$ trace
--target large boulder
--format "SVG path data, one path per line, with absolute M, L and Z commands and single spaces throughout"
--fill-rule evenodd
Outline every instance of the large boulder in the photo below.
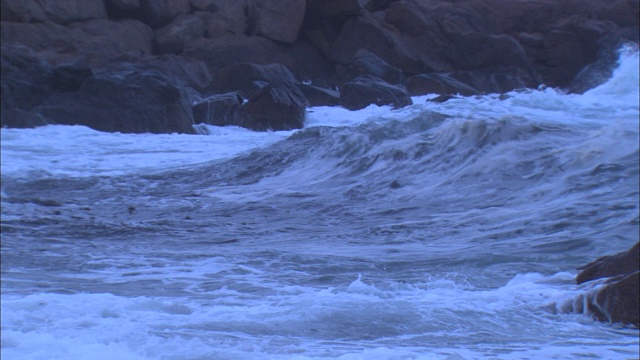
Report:
M 381 79 L 390 84 L 401 84 L 404 80 L 403 72 L 399 69 L 390 65 L 373 53 L 364 49 L 359 49 L 354 56 L 352 63 L 344 67 L 340 67 L 337 69 L 343 69 L 342 71 L 338 71 L 340 76 L 348 81 L 362 75 L 370 75 Z
M 291 43 L 295 41 L 297 37 L 304 18 L 306 4 L 306 0 L 248 0 L 249 17 L 253 34 L 263 36 L 273 40 Z
M 115 71 L 107 70 L 99 72 L 85 80 L 76 92 L 55 93 L 42 104 L 34 109 L 41 114 L 51 123 L 73 125 L 85 125 L 100 131 L 130 133 L 193 133 L 193 119 L 191 111 L 191 98 L 182 88 L 174 85 L 171 80 L 156 70 L 144 70 L 133 65 L 126 71 Z
M 247 31 L 249 21 L 246 12 L 246 4 L 242 1 L 232 1 L 226 3 L 207 20 L 206 27 L 206 37 L 211 38 L 225 37 L 231 35 L 244 35 Z
M 171 22 L 172 19 L 181 14 L 185 14 L 190 13 L 191 9 L 189 0 L 140 0 L 140 7 L 136 13 L 140 20 L 141 20 L 154 29 L 161 27 Z
M 364 75 L 344 84 L 340 90 L 340 105 L 350 110 L 356 110 L 364 108 L 371 104 L 380 106 L 385 105 L 390 105 L 394 108 L 400 108 L 412 104 L 411 98 L 407 90 L 402 86 L 389 84 L 379 79 L 369 75 Z
M 195 123 L 198 124 L 202 123 L 219 126 L 237 125 L 237 117 L 241 106 L 243 105 L 244 99 L 240 93 L 236 91 L 227 93 L 211 95 L 194 103 L 192 110 Z
M 15 108 L 25 110 L 29 110 L 43 101 L 52 93 L 53 71 L 49 63 L 29 48 L 25 46 L 15 45 L 6 45 L 3 43 L 1 50 L 1 74 L 0 81 L 1 87 L 2 111 L 3 115 L 6 110 Z

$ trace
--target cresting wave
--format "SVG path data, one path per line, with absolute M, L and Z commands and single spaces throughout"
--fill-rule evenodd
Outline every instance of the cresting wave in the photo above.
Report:
M 258 134 L 235 128 L 212 128 L 211 136 L 103 134 L 81 127 L 50 126 L 31 130 L 2 129 L 2 357 L 21 359 L 403 359 L 638 358 L 638 330 L 594 322 L 587 314 L 570 314 L 579 296 L 602 283 L 575 285 L 575 268 L 601 255 L 625 250 L 636 241 L 639 227 L 638 52 L 629 49 L 609 82 L 584 94 L 565 94 L 553 89 L 453 99 L 441 105 L 424 101 L 430 96 L 415 98 L 415 105 L 399 110 L 372 106 L 356 113 L 337 108 L 312 108 L 306 128 L 296 132 Z

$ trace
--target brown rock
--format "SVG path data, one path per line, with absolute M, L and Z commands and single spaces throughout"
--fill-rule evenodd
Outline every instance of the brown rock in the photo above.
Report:
M 305 12 L 306 0 L 248 0 L 248 7 L 251 26 L 251 33 L 269 38 L 273 40 L 291 43 L 296 40 L 304 17 Z
M 594 294 L 588 295 L 588 308 L 590 313 L 597 319 L 601 321 L 606 321 L 610 323 L 616 323 L 629 324 L 640 327 L 640 272 L 637 271 L 631 274 L 619 276 L 610 280 L 608 284 Z
M 640 243 L 636 243 L 632 248 L 625 252 L 614 255 L 603 256 L 588 264 L 579 268 L 581 270 L 576 279 L 578 284 L 601 278 L 632 273 L 639 270 L 640 264 Z

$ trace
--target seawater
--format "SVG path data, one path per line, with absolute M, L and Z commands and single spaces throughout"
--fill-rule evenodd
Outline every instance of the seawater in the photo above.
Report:
M 2 238 L 1 358 L 8 359 L 514 359 L 639 358 L 638 329 L 593 321 L 589 315 L 568 313 L 575 298 L 599 284 L 575 285 L 576 268 L 600 256 L 626 250 L 639 240 L 638 51 L 626 48 L 610 81 L 582 95 L 545 89 L 454 99 L 441 104 L 425 101 L 435 95 L 414 98 L 414 105 L 399 110 L 373 106 L 357 111 L 325 107 L 311 108 L 304 130 L 260 134 L 233 127 L 209 127 L 209 136 L 100 133 L 82 126 L 48 126 L 35 129 L 2 129 Z

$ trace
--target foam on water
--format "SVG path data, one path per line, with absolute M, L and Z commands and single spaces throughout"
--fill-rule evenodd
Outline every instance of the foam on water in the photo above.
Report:
M 302 131 L 257 133 L 242 129 L 209 127 L 210 136 L 107 134 L 76 126 L 48 126 L 35 129 L 2 129 L 2 184 L 3 216 L 2 249 L 2 358 L 15 359 L 512 359 L 638 358 L 638 330 L 594 322 L 587 314 L 569 314 L 580 294 L 595 290 L 601 283 L 575 285 L 574 267 L 600 254 L 623 250 L 638 239 L 638 51 L 625 49 L 610 81 L 580 96 L 549 89 L 455 99 L 439 104 L 425 101 L 434 95 L 414 97 L 414 105 L 399 110 L 373 106 L 359 111 L 322 107 L 312 108 Z M 31 191 L 50 195 L 48 188 L 65 190 L 66 195 L 55 201 L 32 199 Z

